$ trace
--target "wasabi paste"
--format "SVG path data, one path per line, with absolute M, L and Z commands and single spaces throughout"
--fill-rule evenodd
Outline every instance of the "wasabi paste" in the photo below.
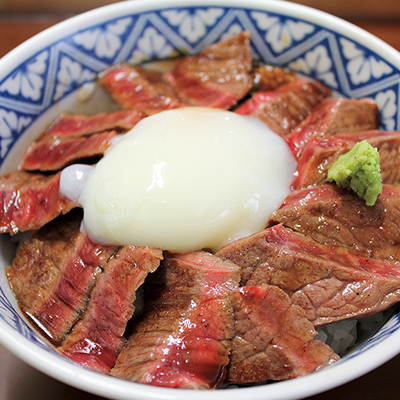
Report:
M 374 206 L 378 196 L 382 191 L 382 181 L 379 156 L 378 150 L 372 146 L 365 140 L 359 142 L 349 151 L 338 158 L 328 170 L 328 181 L 335 181 L 337 185 L 344 188 L 353 190 L 360 198 L 364 199 L 368 206 Z

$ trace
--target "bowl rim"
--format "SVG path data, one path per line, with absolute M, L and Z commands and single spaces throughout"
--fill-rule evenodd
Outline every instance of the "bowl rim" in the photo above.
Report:
M 244 0 L 192 0 L 188 5 L 182 0 L 126 0 L 93 9 L 71 17 L 59 22 L 52 26 L 47 28 L 28 39 L 10 51 L 0 59 L 0 79 L 5 71 L 9 71 L 15 64 L 15 58 L 27 59 L 41 50 L 44 46 L 48 46 L 65 37 L 66 30 L 78 31 L 92 26 L 100 16 L 107 15 L 107 21 L 125 15 L 126 11 L 131 11 L 136 13 L 164 8 L 173 8 L 177 6 L 195 7 L 202 6 L 226 7 L 248 9 L 258 8 L 262 10 L 268 5 L 268 10 L 274 12 L 286 11 L 289 15 L 307 20 L 317 25 L 321 25 L 322 18 L 324 27 L 347 37 L 351 32 L 351 38 L 357 41 L 362 40 L 367 42 L 370 49 L 381 55 L 392 64 L 400 64 L 400 52 L 381 39 L 352 23 L 321 10 L 304 5 L 291 2 L 287 0 L 247 0 L 245 4 L 241 4 Z
M 40 51 L 74 32 L 96 25 L 99 20 L 103 22 L 123 16 L 128 12 L 133 14 L 166 8 L 206 6 L 264 10 L 281 13 L 320 25 L 357 42 L 368 43 L 367 47 L 382 57 L 400 70 L 400 53 L 388 44 L 361 28 L 338 17 L 316 9 L 284 0 L 247 0 L 245 4 L 240 0 L 192 0 L 189 5 L 185 0 L 129 0 L 111 4 L 88 11 L 60 22 L 44 30 L 13 49 L 0 59 L 0 79 L 15 67 Z M 194 400 L 201 400 L 204 394 L 202 391 L 180 390 L 156 387 L 119 380 L 112 377 L 101 375 L 66 360 L 60 363 L 58 357 L 49 356 L 49 352 L 39 347 L 20 335 L 16 335 L 14 330 L 0 319 L 0 343 L 32 367 L 66 384 L 91 393 L 111 398 L 151 400 L 160 399 L 169 400 L 186 399 L 189 395 Z M 400 329 L 355 358 L 344 359 L 318 372 L 319 379 L 315 380 L 313 374 L 291 380 L 268 385 L 268 394 L 270 399 L 281 400 L 299 399 L 299 391 L 302 398 L 326 391 L 355 379 L 383 364 L 400 352 Z M 264 399 L 266 386 L 255 386 L 238 390 L 228 389 L 221 391 L 207 391 L 210 400 L 220 400 L 228 397 L 232 400 L 242 399 L 244 394 L 251 395 L 252 400 Z

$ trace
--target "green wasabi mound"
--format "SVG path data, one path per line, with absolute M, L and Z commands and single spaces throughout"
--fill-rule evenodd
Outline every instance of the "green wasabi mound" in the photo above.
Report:
M 349 151 L 338 158 L 328 170 L 328 181 L 335 181 L 337 185 L 346 189 L 352 189 L 362 200 L 363 198 L 368 206 L 374 206 L 378 196 L 382 191 L 382 179 L 381 175 L 379 154 L 377 149 L 372 146 L 365 140 L 359 142 Z

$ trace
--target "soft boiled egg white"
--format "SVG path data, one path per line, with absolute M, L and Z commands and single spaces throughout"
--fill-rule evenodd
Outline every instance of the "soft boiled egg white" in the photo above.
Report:
M 61 190 L 67 197 L 78 200 L 84 211 L 83 229 L 95 240 L 102 243 L 146 245 L 179 252 L 205 248 L 216 250 L 228 242 L 264 229 L 271 213 L 278 208 L 289 192 L 295 168 L 295 162 L 285 142 L 262 122 L 250 117 L 223 110 L 198 107 L 187 107 L 161 112 L 143 119 L 131 130 L 114 141 L 102 159 L 93 167 L 74 165 L 62 171 Z

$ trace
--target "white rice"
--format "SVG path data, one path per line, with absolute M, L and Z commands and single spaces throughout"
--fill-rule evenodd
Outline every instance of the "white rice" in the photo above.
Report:
M 371 316 L 356 320 L 357 319 L 349 319 L 328 324 L 318 328 L 317 329 L 318 334 L 316 338 L 328 344 L 339 356 L 343 357 L 364 341 L 375 333 L 387 320 L 393 313 L 393 307 L 385 311 L 380 312 Z
M 355 344 L 357 337 L 357 320 L 345 320 L 332 323 L 322 327 L 317 330 L 319 332 L 316 338 L 324 342 L 330 346 L 334 351 L 336 353 L 342 356 Z

